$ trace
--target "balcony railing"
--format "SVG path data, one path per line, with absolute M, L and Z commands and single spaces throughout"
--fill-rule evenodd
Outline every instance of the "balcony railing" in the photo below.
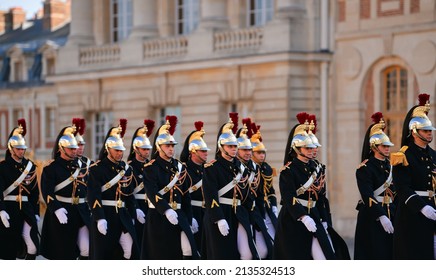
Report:
M 120 49 L 119 45 L 105 45 L 103 46 L 96 46 L 84 47 L 80 48 L 79 53 L 79 65 L 87 65 L 107 63 L 117 62 L 120 61 Z
M 144 52 L 143 57 L 145 59 L 172 57 L 186 55 L 188 51 L 188 39 L 185 37 L 172 37 L 174 38 L 155 39 L 144 42 L 143 47 Z
M 227 52 L 236 51 L 243 49 L 258 49 L 262 45 L 263 37 L 263 28 L 248 28 L 246 29 L 230 30 L 226 31 L 216 32 L 214 35 L 214 51 L 219 52 L 223 51 Z

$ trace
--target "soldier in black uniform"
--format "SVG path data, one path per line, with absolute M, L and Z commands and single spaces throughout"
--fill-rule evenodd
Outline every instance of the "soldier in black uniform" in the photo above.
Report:
M 385 125 L 381 111 L 372 115 L 373 124 L 370 125 L 365 135 L 362 150 L 362 162 L 356 170 L 356 176 L 357 184 L 361 197 L 356 208 L 358 212 L 355 235 L 354 252 L 354 259 L 359 260 L 374 260 L 383 259 L 387 260 L 392 259 L 392 251 L 394 227 L 391 221 L 393 221 L 395 212 L 395 207 L 393 203 L 394 195 L 394 189 L 392 183 L 392 173 L 389 159 L 390 153 L 390 149 L 393 145 L 388 136 L 384 133 Z
M 436 174 L 436 152 L 428 145 L 433 139 L 432 133 L 435 129 L 427 115 L 430 109 L 429 98 L 429 94 L 419 94 L 419 104 L 410 109 L 404 121 L 401 145 L 402 146 L 399 152 L 391 154 L 391 163 L 393 166 L 393 182 L 398 194 L 397 197 L 398 202 L 396 216 L 394 223 L 395 228 L 393 245 L 394 249 L 393 255 L 394 259 L 414 259 L 418 260 L 423 259 L 436 259 L 436 212 L 435 208 Z
M 203 224 L 204 210 L 204 202 L 202 186 L 202 180 L 204 169 L 204 165 L 207 161 L 209 148 L 203 139 L 205 132 L 203 128 L 203 122 L 198 121 L 194 124 L 196 129 L 189 134 L 185 140 L 183 149 L 180 156 L 180 160 L 185 164 L 188 174 L 189 188 L 189 192 L 191 199 L 191 204 L 193 213 L 192 228 L 196 242 L 197 248 L 201 248 L 201 241 L 203 229 L 202 222 Z
M 9 136 L 8 145 L 8 150 L 6 151 L 5 160 L 0 163 L 0 215 L 2 223 L 0 223 L 0 259 L 16 259 L 17 255 L 24 243 L 26 248 L 25 259 L 35 259 L 38 252 L 39 244 L 38 231 L 37 224 L 39 220 L 39 190 L 37 185 L 36 170 L 35 164 L 24 156 L 27 148 L 24 137 L 26 133 L 26 123 L 23 118 L 18 121 L 18 126 L 13 129 Z
M 203 190 L 206 209 L 203 222 L 204 230 L 203 243 L 202 247 L 203 255 L 206 259 L 239 259 L 243 258 L 260 259 L 254 244 L 249 215 L 248 210 L 241 204 L 249 197 L 248 171 L 240 162 L 236 157 L 238 147 L 238 143 L 234 134 L 237 129 L 237 113 L 230 113 L 230 120 L 221 127 L 218 134 L 216 155 L 214 160 L 206 164 L 203 176 Z
M 122 160 L 125 149 L 124 144 L 122 139 L 126 130 L 127 120 L 121 119 L 119 125 L 110 129 L 106 136 L 104 145 L 100 151 L 98 161 L 91 166 L 88 191 L 88 202 L 92 212 L 90 255 L 90 259 L 137 259 L 139 256 L 139 249 L 134 224 L 134 220 L 137 216 L 137 205 L 133 193 L 136 186 L 133 179 L 133 172 L 131 167 Z
M 271 258 L 273 249 L 272 239 L 268 232 L 266 224 L 259 205 L 258 197 L 262 196 L 260 185 L 261 176 L 259 167 L 252 159 L 252 145 L 250 139 L 252 135 L 251 126 L 251 118 L 245 118 L 241 120 L 243 125 L 238 131 L 236 135 L 238 143 L 238 148 L 237 157 L 238 159 L 248 172 L 249 195 L 242 205 L 247 208 L 250 216 L 250 222 L 252 226 L 252 233 L 259 258 L 264 259 Z
M 313 155 L 313 151 L 316 147 L 313 143 L 307 132 L 309 129 L 308 114 L 304 112 L 297 115 L 299 122 L 291 131 L 289 135 L 285 153 L 284 166 L 281 171 L 279 182 L 281 197 L 282 208 L 279 214 L 277 230 L 274 242 L 274 259 L 336 259 L 334 251 L 322 223 L 320 212 L 316 206 L 321 191 L 317 186 L 313 184 L 317 177 L 316 171 L 312 162 Z
M 133 136 L 130 151 L 128 158 L 128 163 L 133 169 L 135 187 L 134 190 L 134 196 L 138 205 L 137 214 L 137 218 L 135 222 L 135 228 L 140 249 L 142 246 L 142 239 L 144 228 L 144 226 L 148 210 L 148 201 L 146 195 L 144 184 L 144 166 L 150 161 L 149 159 L 152 146 L 148 137 L 150 136 L 153 130 L 155 123 L 153 120 L 146 119 L 142 127 L 137 128 Z
M 75 118 L 74 120 L 73 118 L 73 123 L 76 127 L 76 133 L 75 137 L 79 148 L 77 150 L 77 157 L 81 162 L 82 160 L 82 165 L 87 172 L 88 172 L 90 166 L 93 162 L 93 161 L 85 156 L 84 155 L 84 151 L 86 143 L 83 137 L 85 132 L 86 124 L 86 123 L 85 119 L 81 118 Z M 87 176 L 83 178 L 87 180 Z
M 182 259 L 199 258 L 199 254 L 192 231 L 192 212 L 186 168 L 182 163 L 174 158 L 174 147 L 177 143 L 173 136 L 177 122 L 177 116 L 167 116 L 165 124 L 160 127 L 155 136 L 154 146 L 152 154 L 153 159 L 148 163 L 144 170 L 144 183 L 149 203 L 149 207 L 143 239 L 143 244 L 141 252 L 141 259 Z
M 262 137 L 259 126 L 254 123 L 251 124 L 253 133 L 250 139 L 252 146 L 252 161 L 258 166 L 259 174 L 259 185 L 256 200 L 256 205 L 265 221 L 265 225 L 267 226 L 267 230 L 271 238 L 274 239 L 277 225 L 277 218 L 278 214 L 277 201 L 273 184 L 273 177 L 276 176 L 276 170 L 266 162 L 266 148 L 262 141 Z
M 58 136 L 52 153 L 53 161 L 42 170 L 41 189 L 44 200 L 47 205 L 47 209 L 44 216 L 41 237 L 41 255 L 48 259 L 69 260 L 78 258 L 83 259 L 87 259 L 89 255 L 89 235 L 90 211 L 85 199 L 87 190 L 86 182 L 82 180 L 87 173 L 87 169 L 77 158 L 77 152 L 78 146 L 74 134 L 77 131 L 75 125 L 65 127 L 61 130 Z

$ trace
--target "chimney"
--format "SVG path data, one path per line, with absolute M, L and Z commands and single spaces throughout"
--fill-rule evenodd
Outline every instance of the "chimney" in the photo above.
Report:
M 14 7 L 9 9 L 9 11 L 6 15 L 5 26 L 5 30 L 8 31 L 14 30 L 22 26 L 26 19 L 26 14 L 24 10 L 20 7 Z
M 45 30 L 54 30 L 61 26 L 65 23 L 70 19 L 70 1 L 54 0 L 45 0 L 44 5 L 43 26 Z
M 1 36 L 4 32 L 5 34 L 6 28 L 6 11 L 4 11 L 0 10 L 0 34 Z

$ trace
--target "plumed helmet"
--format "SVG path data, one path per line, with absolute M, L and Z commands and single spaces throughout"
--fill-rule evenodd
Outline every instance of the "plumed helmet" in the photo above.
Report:
M 78 144 L 82 144 L 82 145 L 86 144 L 86 143 L 83 137 L 84 133 L 85 133 L 86 123 L 84 118 L 73 118 L 72 122 L 75 126 L 76 128 L 76 132 L 75 137 Z
M 203 151 L 208 151 L 210 150 L 205 142 L 203 138 L 205 132 L 203 128 L 204 123 L 202 121 L 198 121 L 194 123 L 195 129 L 194 131 L 193 131 L 186 137 L 183 148 L 180 155 L 180 160 L 183 162 L 187 162 L 189 158 L 190 153 L 195 153 L 200 150 Z
M 157 133 L 155 141 L 155 146 L 158 151 L 160 151 L 161 150 L 160 146 L 166 144 L 171 144 L 175 145 L 179 143 L 175 141 L 175 140 L 173 136 L 174 133 L 176 128 L 177 122 L 177 116 L 166 116 L 166 123 L 160 127 Z
M 74 135 L 76 133 L 76 129 L 75 125 L 73 125 L 65 128 L 62 135 L 59 139 L 58 144 L 59 147 L 66 148 L 77 149 L 78 147 L 78 145 L 76 139 Z
M 379 145 L 394 146 L 394 145 L 384 131 L 386 127 L 386 125 L 383 119 L 383 114 L 380 112 L 376 112 L 371 116 L 372 124 L 368 128 L 363 141 L 361 160 L 363 161 L 369 158 L 372 151 L 371 149 Z
M 257 124 L 253 122 L 251 123 L 252 131 L 252 135 L 250 139 L 252 144 L 252 147 L 253 151 L 258 151 L 256 152 L 262 151 L 266 152 L 267 150 L 265 146 L 262 141 L 262 136 L 260 130 L 260 125 L 255 125 Z
M 238 143 L 236 137 L 234 134 L 237 129 L 238 119 L 238 113 L 232 112 L 233 113 L 229 113 L 229 117 L 230 117 L 228 122 L 224 124 L 220 130 L 218 139 L 217 144 L 219 149 L 222 150 L 222 146 L 225 145 L 236 145 L 237 147 Z
M 242 120 L 243 126 L 241 129 L 239 129 L 236 135 L 238 144 L 238 149 L 251 150 L 253 149 L 250 139 L 252 135 L 251 128 L 251 119 L 249 118 L 245 118 Z
M 148 137 L 150 136 L 154 127 L 155 123 L 153 120 L 146 119 L 145 121 L 144 119 L 144 125 L 143 127 L 138 129 L 135 134 L 132 142 L 132 146 L 135 151 L 138 148 L 148 149 L 152 149 L 152 146 L 150 141 Z
M 27 149 L 27 148 L 24 137 L 26 133 L 26 124 L 25 119 L 19 119 L 18 122 L 18 127 L 15 127 L 10 134 L 8 141 L 8 149 L 11 150 L 12 148 L 23 149 Z
M 308 134 L 311 139 L 313 143 L 316 147 L 321 147 L 321 144 L 320 144 L 318 139 L 315 134 L 317 130 L 317 124 L 316 115 L 309 115 L 308 120 L 310 122 L 309 125 L 309 129 Z
M 308 148 L 316 148 L 316 147 L 309 136 L 307 132 L 309 129 L 308 114 L 304 112 L 297 114 L 297 118 L 300 124 L 296 126 L 294 132 L 293 137 L 291 143 L 291 147 L 294 148 L 299 148 L 303 147 Z
M 404 121 L 403 126 L 402 134 L 401 145 L 408 145 L 411 138 L 411 132 L 417 134 L 417 130 L 436 130 L 433 126 L 430 120 L 427 115 L 430 109 L 430 105 L 429 101 L 430 95 L 426 94 L 427 93 L 423 93 L 418 95 L 419 104 L 411 108 L 407 114 Z
M 116 127 L 111 128 L 105 141 L 105 149 L 108 150 L 109 148 L 117 150 L 124 151 L 126 150 L 124 146 L 123 139 L 126 130 L 127 120 L 125 119 L 120 119 L 119 125 Z

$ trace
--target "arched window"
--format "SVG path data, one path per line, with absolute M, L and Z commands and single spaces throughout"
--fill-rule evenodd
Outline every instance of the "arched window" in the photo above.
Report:
M 407 98 L 408 82 L 408 75 L 407 70 L 399 66 L 392 66 L 385 69 L 382 73 L 382 109 L 387 127 L 386 133 L 394 144 L 398 147 L 401 142 L 402 127 L 405 115 L 408 110 Z
M 176 10 L 175 8 L 176 16 L 176 34 L 185 35 L 190 33 L 195 30 L 198 25 L 200 16 L 200 4 L 199 0 L 175 0 L 176 4 L 175 3 Z

